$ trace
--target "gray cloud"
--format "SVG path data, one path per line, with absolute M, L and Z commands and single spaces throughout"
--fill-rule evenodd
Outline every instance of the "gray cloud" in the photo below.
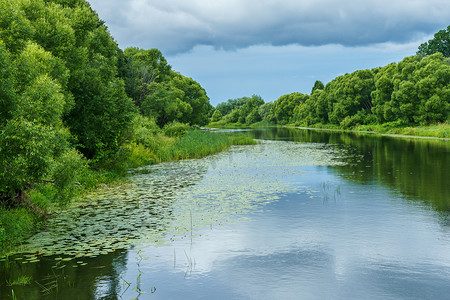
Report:
M 330 44 L 340 44 L 346 46 L 360 46 L 386 42 L 403 43 L 421 38 L 449 25 L 450 21 L 450 7 L 447 0 L 418 0 L 414 1 L 396 0 L 346 0 L 342 1 L 328 0 L 214 0 L 170 0 L 166 1 L 154 0 L 88 0 L 92 6 L 107 23 L 113 35 L 122 47 L 134 45 L 145 48 L 158 48 L 169 54 L 179 53 L 189 51 L 197 45 L 208 45 L 220 49 L 233 49 L 244 48 L 254 45 L 284 45 L 295 44 L 307 46 L 316 46 Z

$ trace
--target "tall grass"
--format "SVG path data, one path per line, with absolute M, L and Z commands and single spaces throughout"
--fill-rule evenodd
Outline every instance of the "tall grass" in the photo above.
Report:
M 436 124 L 425 126 L 418 126 L 414 127 L 406 126 L 394 126 L 397 124 L 392 124 L 387 123 L 382 125 L 367 125 L 359 126 L 354 129 L 357 131 L 370 131 L 378 133 L 393 134 L 406 135 L 427 137 L 450 138 L 450 124 L 446 123 Z
M 216 133 L 206 132 L 199 130 L 192 130 L 181 137 L 163 141 L 157 149 L 153 150 L 146 147 L 140 144 L 136 144 L 130 145 L 130 155 L 127 166 L 132 167 L 136 167 L 151 164 L 176 160 L 199 158 L 226 150 L 232 145 L 247 145 L 256 143 L 253 139 L 243 136 L 238 136 Z
M 36 228 L 36 224 L 38 224 L 41 219 L 29 210 L 25 208 L 8 209 L 4 207 L 0 207 L 0 255 L 9 251 L 13 245 L 19 242 L 28 236 L 30 232 L 33 232 Z

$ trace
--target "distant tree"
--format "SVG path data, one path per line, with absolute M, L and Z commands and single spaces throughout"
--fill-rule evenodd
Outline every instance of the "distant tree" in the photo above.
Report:
M 351 117 L 361 110 L 365 110 L 370 113 L 373 106 L 371 98 L 371 93 L 375 90 L 374 79 L 374 73 L 370 70 L 359 70 L 350 74 L 346 74 L 338 77 L 328 84 L 325 90 L 330 122 L 339 125 L 347 116 Z
M 206 92 L 200 84 L 191 78 L 186 77 L 178 73 L 171 71 L 172 80 L 175 87 L 184 92 L 183 96 L 181 100 L 186 103 L 191 107 L 191 110 L 186 111 L 183 115 L 178 121 L 188 124 L 194 125 L 198 125 L 203 126 L 209 123 L 209 120 L 211 105 L 209 101 L 209 97 L 207 96 Z
M 324 85 L 321 81 L 317 80 L 316 80 L 312 89 L 311 94 L 316 90 L 322 90 L 324 89 Z
M 269 121 L 269 117 L 271 109 L 271 108 L 273 104 L 272 102 L 268 102 L 266 103 L 265 103 L 258 108 L 258 112 L 262 120 Z
M 425 56 L 430 55 L 437 52 L 441 52 L 445 57 L 450 57 L 450 24 L 445 31 L 444 29 L 437 32 L 434 36 L 434 38 L 420 45 L 417 52 L 417 55 Z
M 217 122 L 221 120 L 223 116 L 222 115 L 220 111 L 216 109 L 213 114 L 211 118 L 212 123 L 213 122 Z
M 374 77 L 375 89 L 371 94 L 373 105 L 372 112 L 376 115 L 378 123 L 382 123 L 394 120 L 395 116 L 391 113 L 390 104 L 394 87 L 393 77 L 397 74 L 397 63 L 392 63 L 380 69 L 378 69 Z
M 259 108 L 264 104 L 264 100 L 258 95 L 252 95 L 252 97 L 243 97 L 235 99 L 231 99 L 226 102 L 218 104 L 216 108 L 224 117 L 225 123 L 233 123 L 250 124 L 258 122 L 262 120 L 262 118 L 259 113 Z
M 289 123 L 294 113 L 294 109 L 302 102 L 306 101 L 310 96 L 303 94 L 295 92 L 297 93 L 286 94 L 282 96 L 274 102 L 271 108 L 271 117 L 279 124 L 285 124 Z
M 230 99 L 226 102 L 219 103 L 216 107 L 216 109 L 220 111 L 222 114 L 224 116 L 229 114 L 234 110 L 243 106 L 247 103 L 248 97 L 241 97 L 243 98 L 231 99 Z

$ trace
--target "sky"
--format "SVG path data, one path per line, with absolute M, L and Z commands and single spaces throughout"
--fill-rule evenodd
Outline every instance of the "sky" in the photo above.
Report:
M 400 61 L 407 56 L 414 55 L 419 45 L 433 38 L 434 33 L 450 25 L 450 6 L 446 0 L 249 0 L 88 0 L 92 7 L 105 22 L 120 48 L 137 47 L 144 49 L 156 48 L 162 51 L 174 71 L 178 72 L 199 82 L 206 91 L 213 105 L 232 99 L 258 94 L 267 102 L 274 101 L 284 94 L 295 92 L 309 94 L 316 79 L 325 84 L 340 75 L 362 69 L 369 69 Z

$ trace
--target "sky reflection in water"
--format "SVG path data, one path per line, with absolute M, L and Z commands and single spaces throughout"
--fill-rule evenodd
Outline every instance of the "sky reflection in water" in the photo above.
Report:
M 41 251 L 49 251 L 37 262 L 12 261 L 7 269 L 0 263 L 0 277 L 16 278 L 20 273 L 32 276 L 33 284 L 23 287 L 13 287 L 19 299 L 128 299 L 137 297 L 141 299 L 445 299 L 450 293 L 450 239 L 448 185 L 444 175 L 450 167 L 449 144 L 437 142 L 421 142 L 333 133 L 278 129 L 245 132 L 264 140 L 259 145 L 234 147 L 229 151 L 202 159 L 162 164 L 134 171 L 134 185 L 95 194 L 85 200 L 90 206 L 81 206 L 53 220 L 55 225 L 32 239 L 31 248 L 44 244 L 51 245 Z M 95 258 L 81 257 L 71 261 L 61 261 L 61 256 L 70 258 L 71 252 L 77 253 L 86 248 Z M 0 284 L 0 299 L 11 299 L 11 288 Z M 47 287 L 57 280 L 59 285 L 45 296 L 41 285 Z M 67 226 L 60 225 L 68 220 Z
M 260 210 L 253 209 L 246 210 L 243 215 L 250 218 L 232 224 L 205 226 L 196 229 L 192 241 L 188 233 L 185 239 L 176 241 L 166 248 L 140 247 L 129 252 L 127 270 L 123 278 L 129 281 L 136 280 L 138 273 L 135 266 L 141 255 L 145 257 L 140 266 L 143 291 L 156 287 L 156 292 L 142 298 L 173 299 L 409 299 L 439 299 L 450 293 L 450 240 L 447 227 L 443 229 L 436 218 L 436 212 L 417 202 L 409 202 L 384 187 L 373 184 L 359 185 L 337 176 L 326 165 L 339 165 L 345 153 L 319 145 L 308 145 L 316 155 L 325 154 L 327 163 L 312 159 L 302 161 L 297 152 L 273 150 L 271 143 L 219 156 L 205 174 L 199 185 L 220 175 L 222 168 L 233 168 L 246 179 L 262 174 L 280 183 L 283 188 L 276 191 L 279 197 L 263 203 Z M 259 161 L 259 154 L 264 154 L 264 160 Z M 132 296 L 134 291 L 127 291 L 126 296 Z

